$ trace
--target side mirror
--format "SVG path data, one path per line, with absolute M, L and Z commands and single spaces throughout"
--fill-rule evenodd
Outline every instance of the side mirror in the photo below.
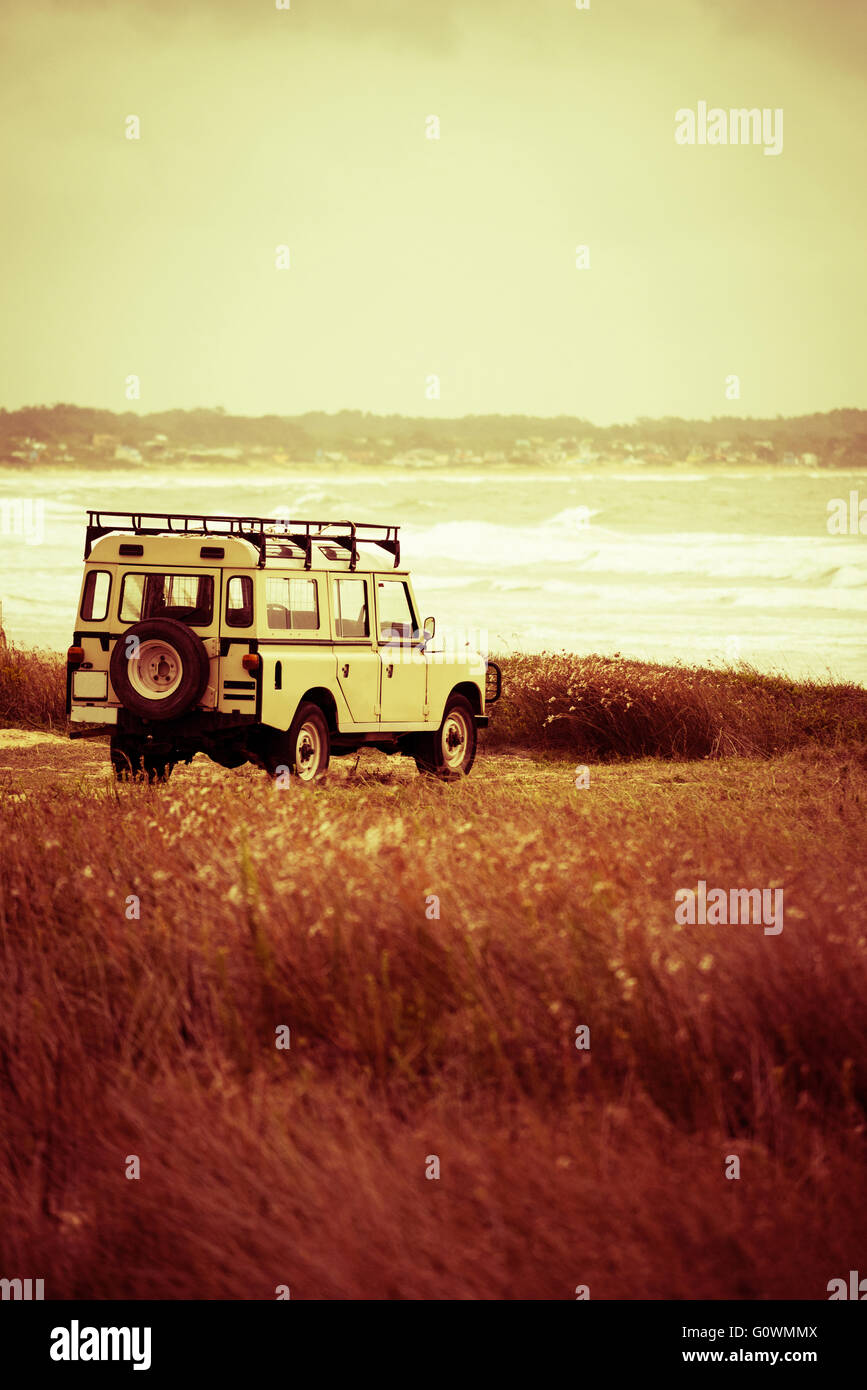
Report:
M 429 641 L 435 635 L 436 625 L 434 616 L 430 616 L 425 619 L 423 629 Z

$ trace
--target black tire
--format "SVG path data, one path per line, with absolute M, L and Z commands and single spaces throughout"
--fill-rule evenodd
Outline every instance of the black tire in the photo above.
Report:
M 131 712 L 146 720 L 168 720 L 181 715 L 198 703 L 207 685 L 210 667 L 209 658 L 202 640 L 183 623 L 170 618 L 145 619 L 133 625 L 115 641 L 110 661 L 110 675 L 113 688 L 122 705 Z M 128 658 L 131 637 L 137 642 L 134 654 Z M 159 688 L 164 679 L 166 694 Z
M 288 732 L 272 731 L 266 742 L 263 762 L 269 774 L 276 779 L 287 775 L 305 785 L 310 785 L 322 779 L 328 768 L 330 757 L 330 737 L 326 717 L 319 706 L 311 702 L 305 702 L 299 706 Z
M 176 763 L 165 756 L 147 752 L 146 746 L 140 741 L 133 738 L 113 735 L 111 739 L 110 756 L 116 780 L 121 782 L 145 780 L 149 783 L 167 781 Z
M 175 766 L 175 762 L 150 759 L 146 756 L 143 761 L 144 775 L 149 783 L 162 782 L 168 781 Z
M 235 769 L 241 767 L 249 761 L 247 753 L 241 750 L 228 748 L 223 751 L 209 751 L 208 755 L 213 762 L 226 769 Z
M 417 735 L 413 756 L 419 771 L 427 776 L 435 776 L 444 781 L 456 781 L 469 774 L 474 762 L 477 745 L 477 730 L 471 705 L 465 697 L 459 694 L 452 694 L 447 701 L 442 722 L 436 733 Z

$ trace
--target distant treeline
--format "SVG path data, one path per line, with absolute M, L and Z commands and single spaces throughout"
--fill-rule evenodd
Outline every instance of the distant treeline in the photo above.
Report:
M 480 453 L 498 450 L 508 455 L 525 445 L 577 447 L 582 445 L 605 452 L 627 445 L 682 457 L 695 448 L 717 449 L 729 443 L 736 450 L 757 450 L 760 456 L 782 459 L 786 453 L 815 454 L 826 464 L 867 464 L 867 411 L 851 408 L 790 418 L 757 419 L 726 416 L 700 421 L 669 417 L 654 420 L 642 416 L 633 422 L 602 427 L 575 416 L 548 417 L 480 415 L 438 419 L 375 414 L 347 409 L 336 413 L 312 412 L 294 416 L 265 415 L 256 417 L 232 415 L 219 408 L 168 411 L 140 414 L 58 404 L 8 411 L 0 407 L 0 456 L 6 456 L 29 439 L 53 448 L 64 444 L 70 451 L 93 446 L 95 437 L 104 436 L 136 449 L 163 435 L 171 448 L 279 448 L 291 457 L 310 458 L 318 451 L 366 450 L 378 457 L 415 449 Z

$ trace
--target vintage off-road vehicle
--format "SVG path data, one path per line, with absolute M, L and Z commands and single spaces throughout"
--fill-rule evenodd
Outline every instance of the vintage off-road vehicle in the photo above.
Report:
M 275 775 L 312 783 L 324 774 L 330 759 L 368 746 L 412 756 L 422 771 L 450 781 L 470 772 L 476 752 L 477 729 L 488 724 L 487 706 L 500 697 L 500 668 L 468 647 L 436 650 L 433 618 L 420 625 L 410 577 L 401 564 L 397 526 L 240 517 L 103 513 L 91 511 L 87 520 L 81 600 L 67 668 L 67 712 L 73 726 L 111 726 L 111 758 L 118 777 L 165 778 L 175 764 L 203 751 L 225 768 L 253 762 Z

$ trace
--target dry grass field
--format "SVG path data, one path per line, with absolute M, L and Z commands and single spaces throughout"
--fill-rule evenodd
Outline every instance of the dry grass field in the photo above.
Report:
M 864 1264 L 867 960 L 865 691 L 655 668 L 558 657 L 512 659 L 503 702 L 470 779 L 454 787 L 426 781 L 408 761 L 371 754 L 338 762 L 321 788 L 277 788 L 252 767 L 226 772 L 200 757 L 162 786 L 113 785 L 104 742 L 68 743 L 48 687 L 35 714 L 9 704 L 11 654 L 0 668 L 0 734 L 0 1274 L 45 1278 L 46 1297 L 272 1299 L 281 1284 L 303 1299 L 569 1299 L 585 1284 L 592 1298 L 825 1298 L 828 1281 Z M 783 887 L 786 924 L 775 937 L 758 925 L 678 925 L 674 893 L 701 880 L 722 888 Z M 126 1178 L 129 1155 L 140 1157 L 140 1179 Z M 589 1051 L 574 1046 L 580 1026 L 590 1028 Z M 590 765 L 589 786 L 576 785 L 576 765 Z

